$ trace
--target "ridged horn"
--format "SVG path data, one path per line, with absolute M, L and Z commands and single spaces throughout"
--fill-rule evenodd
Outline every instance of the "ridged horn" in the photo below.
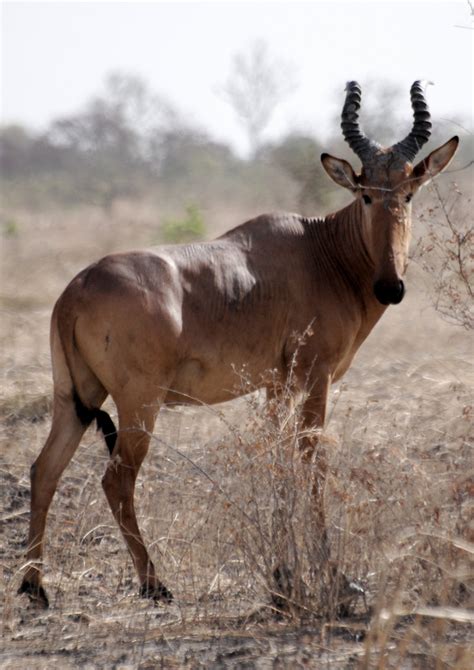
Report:
M 413 128 L 406 138 L 392 147 L 392 152 L 400 154 L 409 161 L 412 161 L 421 148 L 428 140 L 431 134 L 432 123 L 431 122 L 431 117 L 424 93 L 424 86 L 433 82 L 425 82 L 418 80 L 413 83 L 410 92 L 411 102 L 414 114 L 414 119 Z
M 356 155 L 359 157 L 363 164 L 371 158 L 373 154 L 380 146 L 365 136 L 360 129 L 358 119 L 358 113 L 360 108 L 361 98 L 361 88 L 357 81 L 351 81 L 346 84 L 346 97 L 341 116 L 341 126 L 344 138 Z

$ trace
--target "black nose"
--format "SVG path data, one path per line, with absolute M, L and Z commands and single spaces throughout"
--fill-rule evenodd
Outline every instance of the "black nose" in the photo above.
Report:
M 399 304 L 403 299 L 405 292 L 404 282 L 401 280 L 393 282 L 393 281 L 380 280 L 375 283 L 373 288 L 375 296 L 380 303 L 384 305 L 395 304 Z

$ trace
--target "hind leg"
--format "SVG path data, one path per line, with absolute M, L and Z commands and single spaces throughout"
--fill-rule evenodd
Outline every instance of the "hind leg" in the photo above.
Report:
M 147 453 L 158 408 L 156 400 L 151 403 L 142 403 L 137 407 L 136 401 L 132 403 L 123 400 L 117 402 L 119 417 L 119 429 L 117 443 L 102 481 L 104 490 L 113 514 L 119 526 L 132 558 L 139 577 L 141 595 L 168 602 L 172 601 L 172 595 L 156 576 L 155 569 L 144 543 L 137 522 L 134 503 L 135 482 L 141 465 Z
M 51 430 L 44 446 L 41 452 L 31 468 L 31 511 L 27 555 L 27 569 L 18 592 L 28 594 L 32 600 L 45 607 L 48 607 L 48 599 L 41 583 L 41 562 L 43 550 L 43 540 L 47 514 L 60 477 L 74 454 L 86 429 L 77 416 L 72 397 L 56 395 L 54 399 L 54 409 Z

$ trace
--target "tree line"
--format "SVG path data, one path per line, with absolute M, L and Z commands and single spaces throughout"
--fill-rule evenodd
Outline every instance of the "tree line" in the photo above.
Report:
M 190 124 L 173 104 L 151 90 L 140 77 L 116 72 L 106 78 L 102 92 L 94 97 L 77 113 L 54 119 L 45 131 L 37 132 L 20 125 L 11 125 L 0 128 L 0 162 L 4 202 L 36 207 L 51 202 L 69 206 L 88 202 L 109 210 L 117 199 L 140 198 L 154 190 L 186 202 L 198 202 L 217 196 L 224 201 L 231 194 L 245 199 L 250 192 L 261 192 L 263 188 L 274 197 L 275 207 L 286 204 L 280 201 L 282 189 L 292 192 L 294 205 L 304 213 L 310 213 L 328 199 L 327 182 L 318 158 L 323 150 L 349 155 L 340 135 L 338 118 L 334 120 L 334 137 L 323 146 L 318 138 L 307 133 L 292 131 L 276 142 L 264 142 L 264 132 L 274 111 L 283 98 L 291 93 L 291 86 L 279 78 L 284 68 L 274 68 L 263 44 L 256 43 L 246 59 L 237 55 L 228 80 L 221 89 L 222 96 L 229 102 L 247 134 L 249 145 L 249 158 L 238 157 L 228 144 L 214 140 L 206 131 Z M 394 113 L 394 99 L 403 93 L 386 84 L 368 105 L 367 132 L 381 140 L 405 131 L 410 119 L 399 120 Z

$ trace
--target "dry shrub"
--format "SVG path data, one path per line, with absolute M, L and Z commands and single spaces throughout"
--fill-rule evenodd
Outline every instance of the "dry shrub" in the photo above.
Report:
M 461 643 L 472 620 L 472 556 L 473 552 L 472 503 L 473 471 L 467 471 L 470 417 L 463 417 L 455 435 L 447 432 L 444 442 L 432 443 L 427 432 L 417 431 L 424 410 L 416 406 L 403 425 L 385 404 L 382 409 L 386 425 L 380 423 L 380 414 L 371 410 L 371 402 L 363 407 L 344 406 L 344 388 L 339 394 L 338 420 L 339 438 L 320 434 L 318 448 L 326 450 L 330 465 L 325 488 L 325 503 L 331 553 L 327 563 L 315 519 L 311 490 L 317 459 L 306 465 L 301 459 L 300 442 L 303 435 L 300 427 L 301 399 L 294 400 L 290 383 L 267 403 L 258 392 L 250 393 L 241 402 L 240 423 L 232 422 L 217 409 L 205 408 L 226 425 L 227 437 L 207 450 L 180 450 L 156 436 L 170 459 L 160 485 L 166 490 L 163 508 L 169 510 L 173 500 L 183 511 L 174 513 L 166 537 L 159 540 L 168 579 L 193 607 L 193 617 L 204 618 L 219 616 L 234 624 L 268 621 L 277 596 L 289 601 L 283 616 L 299 626 L 339 620 L 338 629 L 345 628 L 357 639 L 367 633 L 361 667 L 401 667 L 402 660 L 420 656 L 420 669 L 438 663 L 440 667 L 468 668 L 469 646 Z M 285 565 L 291 574 L 292 592 L 277 587 L 274 570 Z M 334 622 L 321 631 L 336 630 Z M 239 383 L 247 385 L 244 372 Z
M 425 233 L 420 239 L 412 255 L 432 278 L 431 294 L 433 303 L 437 311 L 449 322 L 470 330 L 474 329 L 474 230 L 472 220 L 472 197 L 466 197 L 454 181 L 443 189 L 435 180 L 429 186 L 432 196 L 425 208 L 419 215 L 419 219 L 426 227 Z
M 353 587 L 351 613 L 363 610 L 360 585 L 364 583 L 372 599 L 377 593 L 381 608 L 396 603 L 399 608 L 442 605 L 459 606 L 468 601 L 471 588 L 467 564 L 472 533 L 469 523 L 471 512 L 472 474 L 461 470 L 467 458 L 470 425 L 468 405 L 455 445 L 425 445 L 426 434 L 414 434 L 415 414 L 393 434 L 389 414 L 385 414 L 389 426 L 381 426 L 378 413 L 371 424 L 370 405 L 365 407 L 366 423 L 361 429 L 360 415 L 349 406 L 340 420 L 344 430 L 338 440 L 321 434 L 311 464 L 302 462 L 300 444 L 308 435 L 299 428 L 303 396 L 295 399 L 291 381 L 267 402 L 256 392 L 247 394 L 243 401 L 247 423 L 232 426 L 225 418 L 229 436 L 198 459 L 167 444 L 177 470 L 171 483 L 175 496 L 182 496 L 184 485 L 188 501 L 185 522 L 193 528 L 191 544 L 196 548 L 195 538 L 203 532 L 202 543 L 207 555 L 211 540 L 214 556 L 219 555 L 211 582 L 215 588 L 231 582 L 225 575 L 230 572 L 248 604 L 269 603 L 276 590 L 274 569 L 285 565 L 293 575 L 292 614 L 306 618 L 310 615 L 333 618 L 340 610 L 341 589 L 345 579 L 334 579 L 334 568 L 338 575 L 348 575 Z M 317 473 L 318 451 L 326 451 L 330 464 L 325 489 L 326 513 L 331 545 L 329 571 L 314 512 L 312 485 Z M 202 574 L 203 564 L 190 571 Z M 252 392 L 251 384 L 243 390 Z
M 232 532 L 230 545 L 237 553 L 234 560 L 239 562 L 242 582 L 246 585 L 247 599 L 253 605 L 281 607 L 286 615 L 301 621 L 315 616 L 334 617 L 341 607 L 341 598 L 355 598 L 358 589 L 343 594 L 344 585 L 338 548 L 330 562 L 317 520 L 312 489 L 318 474 L 318 463 L 321 452 L 327 450 L 327 440 L 315 431 L 304 431 L 300 428 L 303 396 L 295 399 L 290 381 L 283 389 L 279 388 L 278 395 L 265 404 L 257 393 L 246 396 L 248 417 L 252 417 L 245 428 L 235 432 L 232 440 L 223 444 L 217 452 L 219 463 L 219 492 L 223 499 Z M 310 463 L 302 461 L 301 441 L 310 438 L 317 445 Z

